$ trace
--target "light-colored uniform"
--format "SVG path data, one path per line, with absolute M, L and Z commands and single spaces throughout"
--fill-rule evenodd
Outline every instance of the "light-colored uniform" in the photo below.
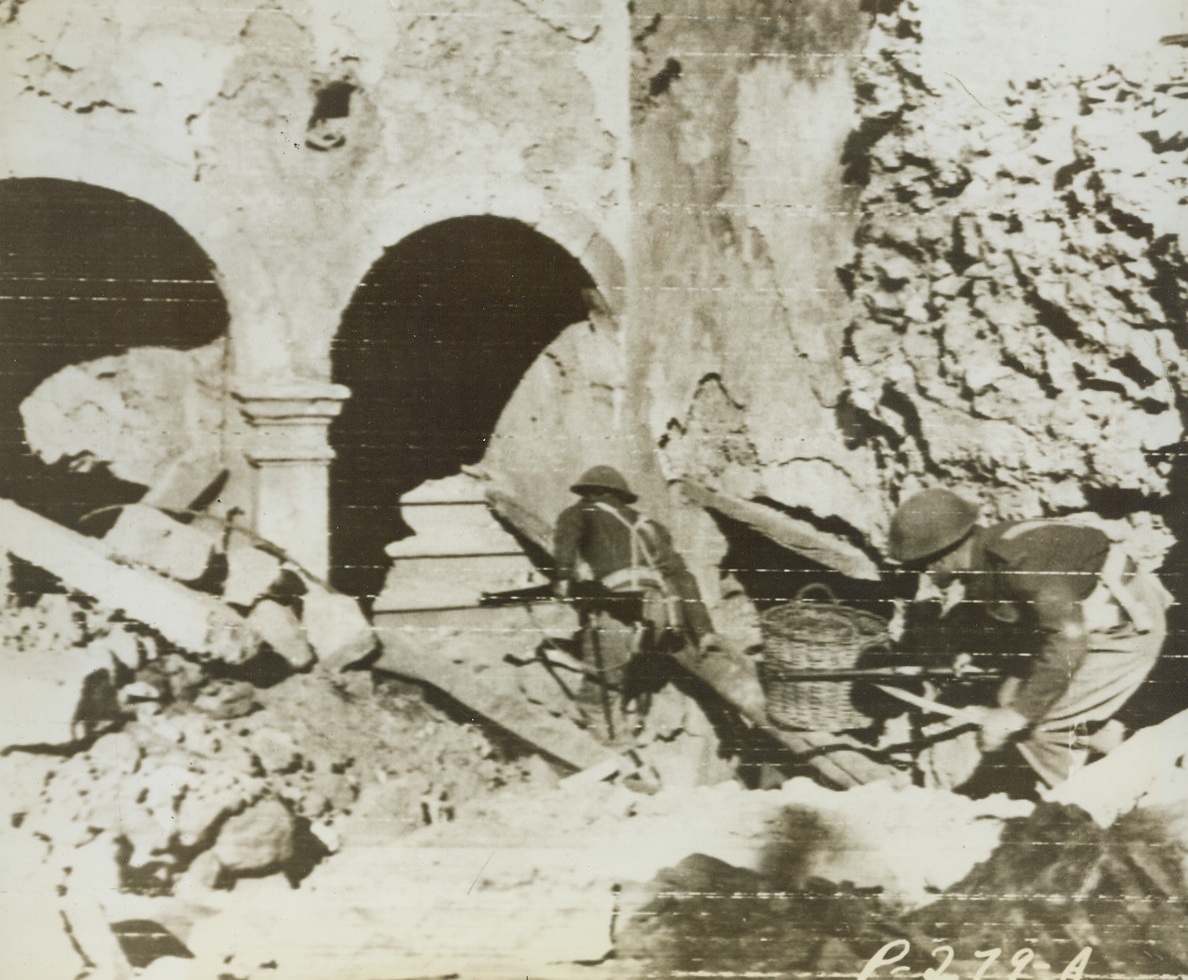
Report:
M 1167 634 L 1166 613 L 1171 597 L 1153 574 L 1137 571 L 1123 549 L 1097 529 L 1060 521 L 1023 521 L 996 525 L 977 533 L 972 571 L 963 577 L 967 581 L 966 602 L 981 603 L 987 616 L 999 626 L 1015 632 L 1020 645 L 1033 658 L 1024 676 L 1004 683 L 998 700 L 1032 722 L 1027 737 L 1017 746 L 1046 784 L 1055 785 L 1084 763 L 1089 753 L 1083 737 L 1112 717 L 1142 684 L 1158 660 Z

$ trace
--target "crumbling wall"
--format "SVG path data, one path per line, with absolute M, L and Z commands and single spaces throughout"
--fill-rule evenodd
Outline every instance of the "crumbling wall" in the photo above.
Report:
M 69 366 L 43 381 L 20 406 L 27 446 L 48 466 L 63 462 L 80 471 L 102 464 L 117 478 L 150 487 L 164 478 L 170 466 L 185 456 L 219 459 L 224 451 L 222 444 L 225 378 L 225 342 L 219 341 L 187 352 L 148 347 L 131 348 L 127 353 Z
M 626 374 L 623 333 L 608 316 L 594 312 L 589 320 L 569 326 L 543 351 L 523 377 L 501 415 L 481 464 L 497 481 L 500 490 L 528 504 L 535 515 L 550 524 L 573 499 L 567 488 L 586 468 L 600 462 L 624 466 L 625 446 L 634 429 L 625 400 Z
M 1011 5 L 989 2 L 955 11 L 931 0 L 884 4 L 855 80 L 861 118 L 848 147 L 849 174 L 862 185 L 855 257 L 844 269 L 855 306 L 845 345 L 846 409 L 854 444 L 876 453 L 881 502 L 870 510 L 876 537 L 896 496 L 928 484 L 947 484 L 983 501 L 991 515 L 1030 516 L 1084 513 L 1129 520 L 1141 530 L 1145 556 L 1159 557 L 1169 542 L 1161 527 L 1183 432 L 1185 312 L 1188 286 L 1181 215 L 1188 187 L 1188 70 L 1184 48 L 1159 44 L 1159 37 L 1182 27 L 1183 12 L 1154 2 L 1115 12 L 1102 4 Z
M 81 179 L 146 199 L 177 219 L 213 258 L 231 310 L 233 342 L 237 369 L 249 381 L 284 377 L 329 378 L 328 344 L 358 281 L 383 248 L 436 219 L 489 212 L 569 229 L 557 235 L 577 254 L 589 243 L 591 227 L 623 222 L 624 125 L 616 94 L 625 91 L 626 42 L 617 35 L 618 9 L 604 3 L 501 1 L 476 12 L 470 4 L 375 0 L 343 6 L 296 0 L 213 12 L 202 4 L 175 4 L 168 13 L 109 0 L 82 8 L 56 0 L 10 4 L 4 31 L 0 105 L 20 138 L 4 148 L 0 174 Z
M 843 382 L 839 357 L 848 316 L 836 269 L 849 261 L 856 222 L 854 190 L 843 182 L 842 149 L 852 124 L 850 67 L 865 39 L 867 18 L 854 2 L 737 0 L 715 5 L 710 17 L 691 4 L 655 1 L 635 4 L 633 90 L 634 211 L 631 366 L 647 443 L 657 452 L 663 477 L 683 477 L 743 497 L 768 497 L 790 507 L 860 527 L 869 509 L 864 490 L 876 483 L 870 453 L 848 451 L 834 417 Z M 687 511 L 673 517 L 683 544 L 704 549 L 697 563 L 715 563 L 716 536 Z M 659 478 L 655 476 L 647 499 L 662 498 Z

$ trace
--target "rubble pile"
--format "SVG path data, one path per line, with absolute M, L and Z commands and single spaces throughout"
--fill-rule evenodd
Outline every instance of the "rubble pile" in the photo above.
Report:
M 237 978 L 333 976 L 346 948 L 358 976 L 631 976 L 666 964 L 660 946 L 640 936 L 641 922 L 663 931 L 668 918 L 649 916 L 658 874 L 692 854 L 713 870 L 728 870 L 728 876 L 702 878 L 700 891 L 730 891 L 734 878 L 779 881 L 785 890 L 802 889 L 815 876 L 856 880 L 868 916 L 916 906 L 993 852 L 1005 818 L 1028 813 L 1030 805 L 1001 799 L 977 802 L 927 791 L 868 787 L 845 794 L 832 793 L 802 779 L 773 791 L 747 792 L 736 784 L 668 789 L 646 796 L 609 783 L 523 788 L 476 802 L 455 822 L 431 826 L 393 842 L 356 826 L 340 854 L 318 866 L 296 891 L 273 879 L 243 884 L 211 897 L 205 917 L 184 936 L 193 977 L 215 963 Z M 683 937 L 688 945 L 719 927 L 703 917 Z M 733 898 L 724 918 L 737 930 L 745 896 Z M 942 831 L 955 837 L 953 848 L 926 848 Z M 892 898 L 894 905 L 871 902 L 872 889 Z M 740 970 L 750 961 L 743 956 L 726 969 Z M 168 976 L 164 960 L 154 968 Z
M 1183 161 L 1188 139 L 1188 66 L 1183 48 L 1152 43 L 1141 60 L 1076 70 L 1026 64 L 999 85 L 993 72 L 960 79 L 943 59 L 951 12 L 928 0 L 883 5 L 856 80 L 860 120 L 849 144 L 851 175 L 863 185 L 856 254 L 844 272 L 857 308 L 846 341 L 847 404 L 856 414 L 851 439 L 876 450 L 882 487 L 889 493 L 936 480 L 962 488 L 1008 516 L 1096 511 L 1106 517 L 1130 516 L 1147 558 L 1158 558 L 1171 542 L 1158 516 L 1183 430 L 1180 413 L 1187 362 L 1181 349 L 1188 295 L 1181 212 L 1187 190 Z
M 123 564 L 146 568 L 196 590 L 210 593 L 243 617 L 242 640 L 221 653 L 204 650 L 191 651 L 201 656 L 216 656 L 249 670 L 304 671 L 319 662 L 331 669 L 343 668 L 367 656 L 377 646 L 370 624 L 353 598 L 334 591 L 279 552 L 229 523 L 202 514 L 192 521 L 185 506 L 176 516 L 148 504 L 135 504 L 125 507 L 102 541 L 108 556 Z M 195 485 L 203 488 L 211 482 L 208 471 Z
M 460 723 L 427 703 L 412 685 L 373 681 L 372 674 L 245 670 L 182 650 L 151 629 L 62 586 L 40 570 L 10 557 L 3 563 L 9 594 L 0 612 L 3 677 L 3 753 L 0 757 L 0 800 L 6 843 L 21 859 L 13 864 L 14 887 L 33 918 L 65 925 L 91 963 L 107 959 L 123 903 L 137 896 L 202 896 L 260 876 L 277 876 L 287 889 L 299 883 L 318 862 L 341 847 L 344 820 L 353 816 L 393 839 L 434 821 L 451 820 L 468 801 L 504 786 L 555 780 L 550 767 L 537 757 L 516 757 L 472 724 Z

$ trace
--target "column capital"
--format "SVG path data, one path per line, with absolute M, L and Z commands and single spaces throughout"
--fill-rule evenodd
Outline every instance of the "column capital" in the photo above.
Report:
M 242 412 L 249 421 L 258 424 L 285 424 L 296 425 L 325 423 L 339 414 L 343 403 L 351 394 L 350 389 L 343 385 L 326 382 L 296 380 L 278 383 L 242 382 L 234 386 L 232 394 L 239 403 Z
M 246 448 L 249 461 L 255 466 L 314 463 L 328 464 L 334 455 L 327 438 L 330 423 L 339 413 L 350 391 L 346 386 L 324 382 L 295 380 L 272 384 L 260 383 L 237 385 L 232 393 L 249 425 Z

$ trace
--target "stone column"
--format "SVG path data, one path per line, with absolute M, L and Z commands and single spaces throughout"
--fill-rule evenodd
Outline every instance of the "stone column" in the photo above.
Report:
M 311 572 L 325 577 L 329 566 L 329 465 L 334 456 L 328 440 L 329 425 L 351 393 L 345 386 L 323 382 L 303 381 L 265 386 L 242 386 L 234 394 L 249 425 L 246 434 L 246 456 L 252 468 L 253 485 L 251 522 L 257 533 L 284 549 Z

